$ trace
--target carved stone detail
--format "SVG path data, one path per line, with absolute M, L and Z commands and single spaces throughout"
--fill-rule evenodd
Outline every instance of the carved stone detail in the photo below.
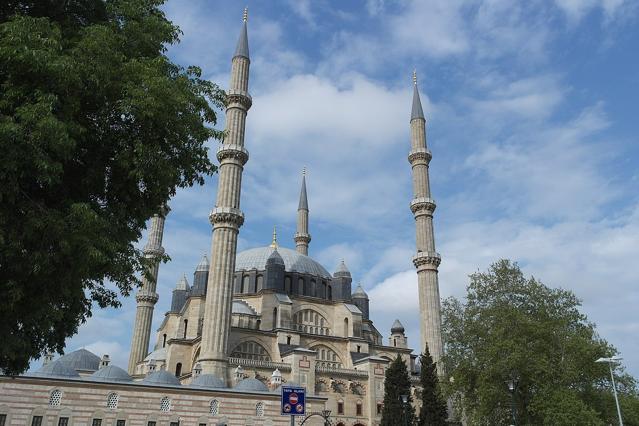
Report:
M 230 207 L 217 207 L 212 210 L 209 216 L 211 224 L 215 227 L 229 227 L 237 229 L 243 225 L 244 219 L 244 214 L 238 209 Z
M 239 91 L 227 90 L 227 103 L 230 107 L 234 104 L 238 104 L 242 106 L 245 110 L 249 110 L 252 105 L 252 98 L 248 93 Z
M 235 144 L 224 144 L 217 150 L 217 158 L 220 163 L 225 159 L 229 158 L 235 160 L 239 161 L 242 165 L 246 164 L 249 158 L 249 154 L 247 150 L 242 146 Z
M 420 197 L 412 200 L 410 204 L 410 209 L 414 214 L 419 213 L 424 213 L 432 215 L 435 210 L 436 206 L 435 201 L 431 198 L 424 197 Z
M 408 161 L 413 165 L 421 163 L 428 165 L 432 158 L 432 154 L 428 149 L 424 148 L 420 148 L 413 150 L 409 153 L 408 157 Z
M 306 233 L 300 233 L 296 232 L 294 235 L 294 240 L 296 243 L 301 242 L 308 244 L 311 240 L 311 235 Z
M 432 266 L 430 267 L 436 268 L 440 265 L 441 261 L 441 257 L 439 253 L 433 252 L 420 252 L 415 256 L 413 258 L 413 263 L 415 267 L 419 269 L 425 267 Z
M 158 301 L 159 297 L 158 293 L 138 292 L 136 295 L 136 302 L 139 303 L 149 303 L 154 304 Z

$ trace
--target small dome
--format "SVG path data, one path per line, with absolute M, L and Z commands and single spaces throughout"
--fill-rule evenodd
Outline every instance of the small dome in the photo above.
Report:
M 133 380 L 131 376 L 125 371 L 121 368 L 114 365 L 109 365 L 104 367 L 92 374 L 89 378 L 90 380 L 108 382 L 132 382 Z
M 98 356 L 83 348 L 64 355 L 57 360 L 76 370 L 91 371 L 97 371 L 99 368 L 101 360 Z
M 396 319 L 393 324 L 391 328 L 391 333 L 404 333 L 405 331 L 405 329 L 401 322 L 397 319 Z
M 344 261 L 345 260 L 341 260 L 339 265 L 338 265 L 336 270 L 333 275 L 335 277 L 351 277 L 351 274 Z
M 166 360 L 166 347 L 164 347 L 155 350 L 145 357 L 144 361 L 157 360 Z
M 180 280 L 178 282 L 176 286 L 176 290 L 189 290 L 189 286 L 188 281 L 185 274 L 184 274 Z
M 263 383 L 259 380 L 254 378 L 246 378 L 238 383 L 235 387 L 235 389 L 244 391 L 267 392 L 269 388 Z
M 60 361 L 60 359 L 52 362 L 48 364 L 43 366 L 35 372 L 30 374 L 31 376 L 44 377 L 76 378 L 80 377 L 77 371 L 69 365 Z
M 332 278 L 329 272 L 320 264 L 311 258 L 290 249 L 279 246 L 277 249 L 278 253 L 282 258 L 285 264 L 285 270 L 291 272 L 298 272 L 328 279 Z M 236 261 L 236 271 L 242 271 L 255 270 L 262 271 L 266 269 L 266 262 L 275 249 L 270 246 L 262 247 L 250 249 L 237 254 Z
M 142 384 L 155 385 L 170 385 L 179 386 L 180 384 L 179 380 L 172 374 L 164 370 L 159 370 L 161 371 L 156 371 L 149 374 L 142 380 Z
M 232 305 L 232 313 L 235 314 L 242 314 L 258 316 L 255 310 L 246 302 L 242 300 L 233 300 Z
M 206 255 L 205 253 L 196 268 L 196 272 L 206 272 L 209 270 L 210 264 Z
M 361 284 L 358 284 L 357 288 L 356 288 L 354 293 L 352 294 L 352 298 L 363 298 L 368 299 L 368 295 L 367 294 L 362 287 Z
M 267 260 L 266 265 L 278 265 L 285 266 L 285 264 L 283 259 L 276 248 L 275 247 L 273 251 L 270 255 Z
M 195 377 L 189 386 L 193 387 L 202 388 L 226 388 L 225 384 L 223 380 L 211 374 L 201 374 Z

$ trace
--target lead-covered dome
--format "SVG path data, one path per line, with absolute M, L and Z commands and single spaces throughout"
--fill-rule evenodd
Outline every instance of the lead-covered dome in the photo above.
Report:
M 156 371 L 149 374 L 142 380 L 142 384 L 155 385 L 166 385 L 179 386 L 180 384 L 179 380 L 172 374 L 164 370 L 159 370 L 161 371 Z
M 262 392 L 268 392 L 268 387 L 264 383 L 257 379 L 253 378 L 246 378 L 239 382 L 234 388 L 237 390 L 247 391 Z
M 102 368 L 91 375 L 89 379 L 94 381 L 109 382 L 132 382 L 133 380 L 131 376 L 125 371 L 121 368 L 114 365 L 109 365 Z
M 99 369 L 101 358 L 86 349 L 83 348 L 64 355 L 57 360 L 76 370 L 85 371 L 96 371 Z
M 286 271 L 312 275 L 331 280 L 331 274 L 320 264 L 311 258 L 288 248 L 278 247 L 277 251 L 284 262 Z M 262 247 L 250 249 L 239 253 L 236 258 L 236 271 L 259 270 L 266 270 L 266 265 L 267 261 L 275 249 L 270 246 Z
M 225 384 L 223 380 L 211 374 L 201 374 L 194 378 L 190 385 L 191 387 L 204 388 L 226 388 Z
M 76 378 L 79 378 L 80 376 L 76 370 L 66 363 L 62 362 L 58 358 L 58 360 L 51 362 L 48 364 L 43 366 L 35 372 L 27 375 L 33 376 L 42 377 Z

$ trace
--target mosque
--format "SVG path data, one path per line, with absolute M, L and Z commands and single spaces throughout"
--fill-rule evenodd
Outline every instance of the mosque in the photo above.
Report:
M 343 260 L 332 273 L 308 255 L 311 239 L 306 178 L 302 177 L 293 250 L 280 245 L 274 232 L 271 244 L 237 253 L 237 237 L 245 218 L 240 208 L 241 176 L 249 158 L 244 139 L 247 113 L 253 103 L 248 91 L 250 61 L 246 13 L 232 64 L 226 121 L 227 136 L 215 155 L 220 162 L 217 199 L 209 217 L 213 228 L 211 255 L 201 257 L 191 281 L 184 275 L 172 292 L 171 305 L 155 335 L 153 346 L 149 351 L 154 306 L 160 296 L 156 292 L 164 228 L 168 207 L 164 207 L 151 221 L 145 255 L 154 261 L 136 297 L 137 307 L 127 371 L 110 363 L 108 354 L 101 357 L 82 348 L 54 360 L 48 355 L 39 371 L 19 377 L 0 376 L 0 425 L 70 426 L 288 425 L 291 419 L 280 415 L 280 387 L 284 384 L 307 388 L 307 413 L 329 410 L 331 425 L 351 426 L 378 425 L 381 419 L 385 368 L 399 354 L 409 366 L 414 394 L 419 394 L 417 355 L 410 347 L 401 322 L 397 319 L 388 333 L 378 330 L 370 319 L 368 294 L 359 285 L 353 290 L 353 277 Z M 432 155 L 426 147 L 425 119 L 415 78 L 410 123 L 410 148 L 408 158 L 412 171 L 414 197 L 409 206 L 415 218 L 417 252 L 413 259 L 418 278 L 422 343 L 427 344 L 435 362 L 442 357 L 440 306 L 437 272 L 441 257 L 435 250 L 432 218 L 436 206 L 430 195 L 428 167 Z M 325 424 L 318 415 L 304 424 Z

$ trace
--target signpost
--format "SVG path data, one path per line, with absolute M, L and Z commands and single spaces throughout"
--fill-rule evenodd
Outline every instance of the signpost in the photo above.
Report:
M 305 387 L 287 386 L 283 385 L 281 388 L 281 415 L 286 415 L 291 416 L 291 425 L 294 425 L 295 420 L 294 416 L 304 416 L 306 413 L 306 406 L 305 395 L 306 391 Z

